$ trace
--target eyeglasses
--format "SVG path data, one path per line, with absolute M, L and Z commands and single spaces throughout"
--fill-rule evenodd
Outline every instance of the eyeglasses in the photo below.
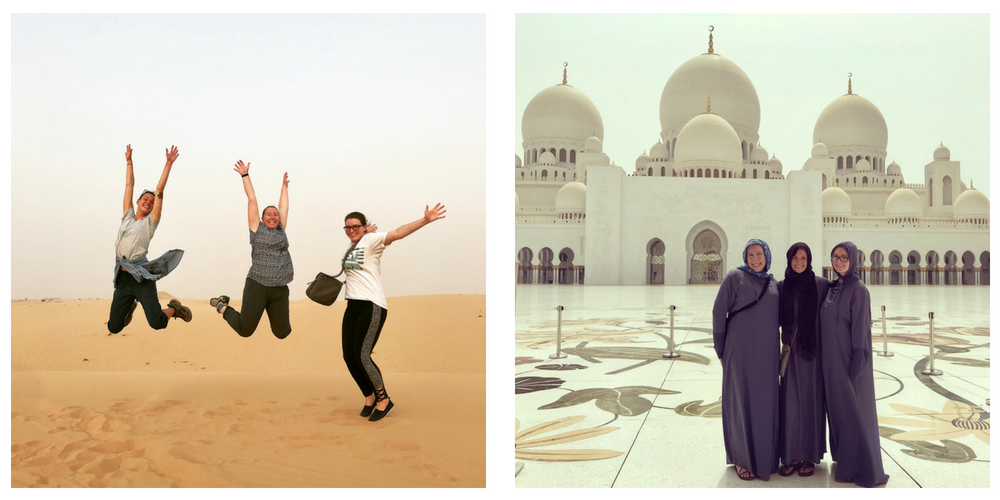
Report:
M 844 263 L 849 261 L 851 259 L 847 256 L 832 256 L 832 260 L 833 262 L 837 262 Z
M 350 226 L 344 226 L 344 230 L 346 231 L 351 230 L 357 230 L 363 227 L 365 227 L 361 225 L 354 225 Z

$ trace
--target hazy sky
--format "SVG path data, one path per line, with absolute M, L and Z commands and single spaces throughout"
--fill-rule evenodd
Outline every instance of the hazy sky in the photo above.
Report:
M 920 15 L 646 14 L 556 15 L 517 15 L 515 21 L 515 154 L 522 155 L 521 118 L 528 103 L 539 91 L 562 82 L 563 62 L 568 62 L 568 82 L 589 97 L 600 111 L 604 125 L 604 152 L 630 174 L 634 171 L 636 158 L 659 140 L 659 107 L 661 94 L 668 79 L 682 63 L 707 51 L 710 24 L 714 26 L 714 51 L 740 66 L 754 84 L 761 107 L 760 145 L 783 162 L 785 172 L 800 169 L 811 153 L 813 128 L 819 115 L 830 102 L 847 93 L 848 73 L 852 73 L 853 91 L 878 106 L 888 127 L 887 162 L 897 161 L 907 182 L 923 183 L 923 167 L 933 159 L 933 150 L 942 142 L 951 150 L 951 159 L 961 162 L 961 178 L 989 196 L 989 110 L 990 96 L 989 17 L 985 15 Z
M 425 204 L 445 203 L 447 216 L 387 248 L 382 259 L 383 282 L 388 296 L 449 293 L 485 294 L 485 110 L 486 50 L 483 15 L 167 15 L 13 15 L 11 31 L 11 298 L 78 297 L 111 298 L 113 291 L 114 244 L 122 213 L 126 143 L 134 149 L 135 195 L 154 188 L 165 163 L 164 148 L 177 144 L 180 154 L 167 184 L 161 221 L 148 252 L 151 259 L 174 247 L 186 250 L 182 263 L 157 288 L 182 298 L 207 298 L 221 294 L 240 297 L 250 261 L 246 197 L 233 163 L 248 160 L 260 207 L 277 203 L 284 171 L 290 178 L 288 233 L 296 278 L 290 285 L 292 300 L 303 298 L 305 287 L 318 271 L 335 272 L 349 241 L 342 230 L 344 214 L 359 209 L 386 231 L 422 217 Z

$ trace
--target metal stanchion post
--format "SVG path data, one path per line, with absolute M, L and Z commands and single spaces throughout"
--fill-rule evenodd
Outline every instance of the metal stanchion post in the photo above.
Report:
M 557 350 L 555 354 L 549 356 L 550 359 L 564 359 L 568 355 L 561 353 L 561 314 L 564 309 L 560 304 L 556 309 L 558 311 L 557 332 Z
M 674 345 L 674 312 L 676 308 L 675 305 L 670 305 L 670 339 L 668 348 L 670 352 L 662 355 L 663 358 L 668 359 L 673 359 L 678 358 L 681 356 L 679 353 L 675 353 L 673 349 Z
M 933 325 L 934 313 L 930 311 L 929 316 L 930 323 L 929 326 L 930 330 L 929 335 L 929 362 L 928 367 L 920 372 L 925 375 L 942 375 L 943 371 L 934 368 L 934 362 L 935 357 L 934 338 L 934 330 Z
M 881 307 L 882 313 L 883 345 L 883 350 L 877 354 L 880 356 L 891 357 L 895 354 L 887 350 L 887 336 L 886 313 L 886 308 L 883 304 Z

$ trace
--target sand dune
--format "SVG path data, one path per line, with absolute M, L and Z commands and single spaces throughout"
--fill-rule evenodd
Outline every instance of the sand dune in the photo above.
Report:
M 150 330 L 138 308 L 134 321 L 120 335 L 109 335 L 105 326 L 110 300 L 19 301 L 12 304 L 11 486 L 254 487 L 485 487 L 485 296 L 423 296 L 389 298 L 389 316 L 374 355 L 396 407 L 384 421 L 371 423 L 357 415 L 364 401 L 341 360 L 339 329 L 344 303 L 324 307 L 305 300 L 291 303 L 292 334 L 282 341 L 272 336 L 265 317 L 252 338 L 239 338 L 204 300 L 182 300 L 195 313 L 193 322 L 172 321 L 166 330 Z M 467 404 L 454 404 L 459 393 Z

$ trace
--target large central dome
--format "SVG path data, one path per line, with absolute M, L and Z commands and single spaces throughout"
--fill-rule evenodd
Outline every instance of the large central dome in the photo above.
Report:
M 539 139 L 571 139 L 582 143 L 590 137 L 595 136 L 603 141 L 604 137 L 603 121 L 597 107 L 584 93 L 567 84 L 560 84 L 542 90 L 527 105 L 522 118 L 522 139 L 527 143 Z
M 836 149 L 844 147 L 870 147 L 884 152 L 887 145 L 887 128 L 885 120 L 878 108 L 868 100 L 856 94 L 848 93 L 834 100 L 822 111 L 814 127 L 813 142 L 823 142 L 833 155 Z
M 710 97 L 712 111 L 727 121 L 741 137 L 757 137 L 760 121 L 760 107 L 758 95 L 750 79 L 740 67 L 723 56 L 713 53 L 707 53 L 695 57 L 682 64 L 670 77 L 662 91 L 659 113 L 662 130 L 667 136 L 672 131 L 679 131 L 689 121 L 705 111 L 706 103 Z

